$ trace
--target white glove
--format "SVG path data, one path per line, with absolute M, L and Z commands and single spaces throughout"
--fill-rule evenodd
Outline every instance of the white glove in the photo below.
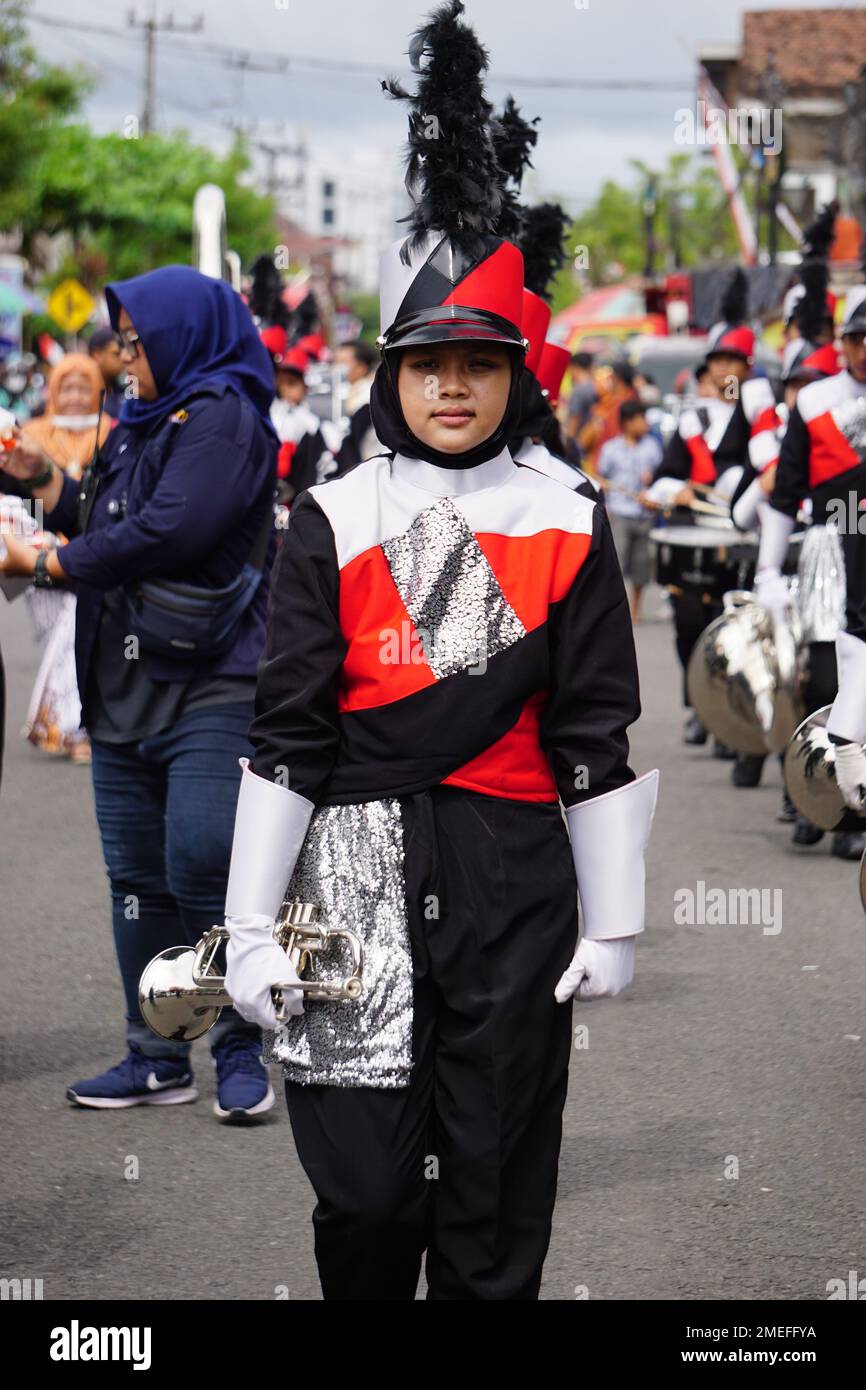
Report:
M 837 781 L 844 800 L 848 807 L 861 813 L 866 813 L 866 748 L 855 741 L 835 745 L 835 760 Z
M 574 997 L 585 1000 L 618 994 L 631 983 L 634 974 L 635 936 L 622 938 L 594 940 L 581 939 L 572 962 L 563 974 L 555 989 L 555 998 L 560 1004 Z
M 766 569 L 757 575 L 755 582 L 755 593 L 758 604 L 766 610 L 776 622 L 785 621 L 791 605 L 791 599 L 789 585 L 778 569 Z
M 261 915 L 252 914 L 244 916 L 227 916 L 225 922 L 229 935 L 226 951 L 226 989 L 236 1010 L 247 1022 L 255 1024 L 264 1030 L 272 1031 L 277 1027 L 276 1011 L 271 992 L 273 986 L 300 981 L 285 951 L 273 937 L 274 919 Z M 284 1011 L 290 1015 L 303 1014 L 303 991 L 289 989 L 283 991 Z

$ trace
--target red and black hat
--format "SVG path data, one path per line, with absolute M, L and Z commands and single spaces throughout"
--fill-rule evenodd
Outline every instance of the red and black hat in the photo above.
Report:
M 537 369 L 535 374 L 551 408 L 557 406 L 562 381 L 570 360 L 571 355 L 568 349 L 547 340 L 543 344 Z
M 828 343 L 818 346 L 813 342 L 799 337 L 786 344 L 784 352 L 781 379 L 786 384 L 796 381 L 810 382 L 834 375 L 840 370 L 839 356 L 834 343 Z
M 392 79 L 382 84 L 390 96 L 410 103 L 406 185 L 415 206 L 407 219 L 411 233 L 387 249 L 380 261 L 381 335 L 378 342 L 382 350 L 450 339 L 485 339 L 525 350 L 522 322 L 523 259 L 518 247 L 496 233 L 502 198 L 490 125 L 492 109 L 482 90 L 488 55 L 471 28 L 459 19 L 464 7 L 460 0 L 447 0 L 413 36 L 409 48 L 410 65 L 420 79 L 413 95 Z
M 836 374 L 840 368 L 839 357 L 833 342 L 819 343 L 833 317 L 828 301 L 829 269 L 828 258 L 834 238 L 838 204 L 832 201 L 822 209 L 803 234 L 803 256 L 800 272 L 801 282 L 789 321 L 798 328 L 798 337 L 787 344 L 783 356 L 782 380 L 787 384 L 795 381 L 810 382 Z
M 709 330 L 706 358 L 716 355 L 729 355 L 741 357 L 750 362 L 754 354 L 755 334 L 746 321 L 748 286 L 743 268 L 737 267 L 723 295 L 721 306 L 722 319 Z

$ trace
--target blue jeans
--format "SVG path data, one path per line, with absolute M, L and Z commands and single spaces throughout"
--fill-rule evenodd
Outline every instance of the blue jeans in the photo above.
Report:
M 253 755 L 246 735 L 254 713 L 253 701 L 209 706 L 182 716 L 172 728 L 137 743 L 118 745 L 92 741 L 92 769 L 96 814 L 111 891 L 114 938 L 126 999 L 127 1038 L 150 1057 L 188 1056 L 190 1043 L 158 1039 L 143 1022 L 138 1003 L 138 984 L 143 969 L 153 956 L 172 945 L 194 945 L 208 928 L 223 921 L 237 799 L 241 773 L 238 758 Z M 213 1049 L 230 1033 L 243 1033 L 258 1041 L 261 1033 L 227 1008 L 209 1034 Z

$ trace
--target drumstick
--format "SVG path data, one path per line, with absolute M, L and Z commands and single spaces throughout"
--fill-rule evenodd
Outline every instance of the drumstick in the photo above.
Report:
M 647 504 L 643 501 L 642 496 L 621 484 L 599 477 L 598 481 L 603 489 L 616 491 L 639 503 L 647 509 L 661 512 L 667 516 L 682 508 L 673 504 L 662 505 L 656 504 Z M 688 509 L 729 520 L 730 516 L 729 510 L 720 508 L 696 498 L 688 505 Z M 688 486 L 694 488 L 694 484 L 689 483 Z

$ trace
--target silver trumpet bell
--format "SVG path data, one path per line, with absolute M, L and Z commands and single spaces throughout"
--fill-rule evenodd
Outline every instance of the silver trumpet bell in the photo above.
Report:
M 846 806 L 837 783 L 835 764 L 836 750 L 827 733 L 826 726 L 832 706 L 828 704 L 806 717 L 795 731 L 785 751 L 784 774 L 787 791 L 798 811 L 815 825 L 826 831 L 866 832 L 866 817 Z M 863 893 L 864 877 L 861 865 L 861 894 Z
M 215 926 L 203 935 L 195 947 L 172 947 L 156 955 L 143 970 L 139 985 L 139 1004 L 144 1021 L 155 1034 L 166 1039 L 191 1041 L 203 1035 L 216 1023 L 222 1010 L 233 1003 L 225 988 L 225 978 L 217 973 L 214 961 L 217 952 L 229 934 L 224 927 Z M 274 939 L 283 947 L 301 982 L 274 986 L 272 991 L 278 1023 L 286 1021 L 282 989 L 302 989 L 305 999 L 355 1002 L 362 994 L 363 951 L 360 939 L 354 932 L 320 925 L 320 908 L 314 903 L 287 901 L 283 903 L 274 926 Z M 353 968 L 348 976 L 332 980 L 319 980 L 315 976 L 303 977 L 318 953 L 328 950 L 340 939 L 348 943 Z
M 803 712 L 799 696 L 801 681 L 795 635 L 789 626 L 775 623 L 749 590 L 734 590 L 723 595 L 724 612 L 704 630 L 694 648 L 687 668 L 687 686 L 690 703 L 704 726 L 721 741 L 739 753 L 757 755 L 783 751 Z

